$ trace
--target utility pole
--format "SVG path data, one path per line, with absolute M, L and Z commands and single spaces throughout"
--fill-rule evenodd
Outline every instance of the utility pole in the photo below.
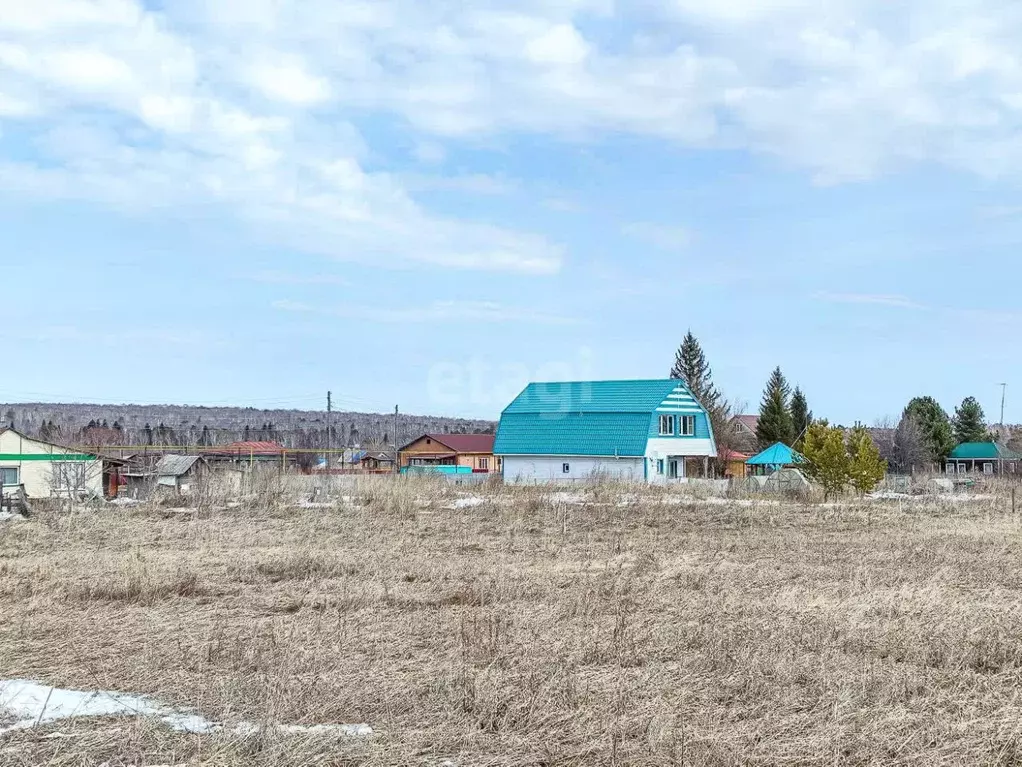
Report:
M 329 477 L 331 467 L 331 455 L 330 451 L 332 446 L 332 391 L 327 391 L 326 424 L 326 456 L 327 472 Z
M 1006 395 L 1006 391 L 1007 383 L 1001 383 L 1002 390 L 1001 411 L 1000 423 L 1003 429 L 1005 424 L 1004 420 L 1004 416 Z
M 395 452 L 395 461 L 396 459 L 396 452 L 399 445 L 397 429 L 398 429 L 398 419 L 399 409 L 398 405 L 395 405 L 394 413 L 393 432 L 393 444 Z

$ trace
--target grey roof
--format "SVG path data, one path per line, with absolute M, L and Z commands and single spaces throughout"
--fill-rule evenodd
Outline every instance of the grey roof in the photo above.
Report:
M 200 458 L 199 456 L 165 455 L 158 463 L 153 472 L 158 476 L 168 476 L 179 477 L 187 474 Z

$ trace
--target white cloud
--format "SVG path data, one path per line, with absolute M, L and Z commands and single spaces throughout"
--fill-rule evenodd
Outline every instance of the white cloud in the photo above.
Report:
M 925 306 L 907 297 L 900 295 L 878 294 L 842 293 L 820 292 L 815 295 L 820 300 L 832 303 L 875 305 L 909 309 L 925 309 Z
M 271 63 L 265 62 L 254 65 L 251 69 L 249 75 L 250 84 L 269 98 L 285 103 L 301 106 L 318 104 L 327 100 L 330 96 L 330 85 L 326 79 L 310 74 L 302 63 L 296 61 Z
M 402 175 L 389 140 L 373 134 L 368 146 L 353 125 L 392 121 L 413 135 L 397 143 L 424 163 L 438 163 L 500 135 L 528 132 L 571 141 L 625 132 L 687 146 L 752 150 L 806 169 L 822 183 L 869 178 L 913 163 L 933 162 L 992 177 L 1022 174 L 1022 144 L 1015 129 L 1022 119 L 1022 17 L 1009 0 L 912 0 L 894 5 L 878 0 L 672 1 L 664 5 L 596 0 L 492 0 L 457 4 L 386 0 L 338 3 L 326 0 L 180 0 L 154 12 L 137 0 L 40 0 L 31 4 L 6 2 L 0 21 L 0 128 L 16 120 L 40 156 L 0 155 L 2 189 L 42 197 L 83 198 L 127 209 L 176 204 L 218 204 L 279 243 L 339 258 L 394 264 L 554 273 L 565 259 L 561 247 L 538 235 L 438 215 L 412 194 L 428 186 L 495 193 L 494 175 L 464 170 L 433 180 Z M 684 229 L 637 223 L 628 233 L 658 247 L 676 250 L 687 244 Z M 70 151 L 83 128 L 93 131 L 91 154 Z
M 489 175 L 480 173 L 460 175 L 436 175 L 414 174 L 401 174 L 401 180 L 410 191 L 451 191 L 479 195 L 505 195 L 515 190 L 520 185 L 517 181 L 500 176 Z
M 691 232 L 685 227 L 647 222 L 636 222 L 622 226 L 622 232 L 626 235 L 659 249 L 667 251 L 683 251 L 691 244 L 692 238 Z
M 314 306 L 299 302 L 281 300 L 273 303 L 273 307 L 282 311 L 320 315 L 382 323 L 447 323 L 467 321 L 491 323 L 505 323 L 509 322 L 548 325 L 566 325 L 577 324 L 577 320 L 564 316 L 521 307 L 508 307 L 495 302 L 477 301 L 437 301 L 421 307 L 386 308 L 368 306 L 350 305 L 327 308 Z
M 263 270 L 247 276 L 250 280 L 261 283 L 279 285 L 321 285 L 344 286 L 351 284 L 348 280 L 336 275 L 323 274 L 303 275 L 273 270 Z

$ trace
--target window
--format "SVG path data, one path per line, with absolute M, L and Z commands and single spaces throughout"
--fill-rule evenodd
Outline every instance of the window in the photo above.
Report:
M 478 459 L 478 468 L 481 470 L 489 470 L 489 461 L 487 457 L 482 457 Z
M 658 459 L 656 464 L 657 470 L 657 475 L 664 475 L 664 459 Z
M 989 475 L 993 475 L 994 471 L 993 463 L 987 462 L 983 464 L 983 473 Z
M 570 473 L 570 464 L 568 463 L 563 463 L 562 466 L 562 473 L 566 473 L 564 474 Z
M 671 415 L 661 415 L 659 421 L 659 434 L 662 436 L 673 436 L 675 433 L 675 416 Z
M 946 466 L 946 474 L 955 474 L 956 470 L 956 464 L 948 462 Z
M 19 472 L 18 468 L 14 467 L 12 468 L 0 468 L 0 485 L 19 485 Z
M 681 419 L 681 436 L 695 436 L 695 423 L 696 419 L 695 416 L 683 416 Z

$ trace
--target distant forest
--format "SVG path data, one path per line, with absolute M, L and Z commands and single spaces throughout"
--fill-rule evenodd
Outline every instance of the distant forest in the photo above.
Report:
M 400 446 L 425 433 L 493 433 L 497 424 L 490 421 L 398 414 L 380 414 L 338 411 L 331 415 L 331 434 L 328 440 L 326 413 L 321 411 L 175 405 L 121 405 L 37 403 L 0 404 L 1 426 L 10 426 L 30 436 L 61 444 L 97 447 L 110 446 L 160 446 L 193 447 L 220 445 L 240 440 L 274 441 L 293 449 L 321 449 L 327 447 L 373 447 L 382 449 L 394 445 Z

